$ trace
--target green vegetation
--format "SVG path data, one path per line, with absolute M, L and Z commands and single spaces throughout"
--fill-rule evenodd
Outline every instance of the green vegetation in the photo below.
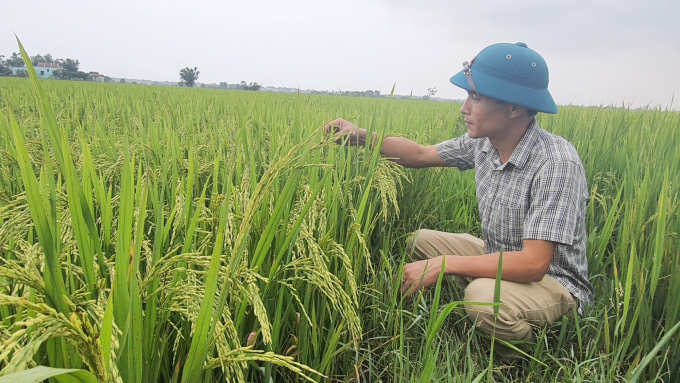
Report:
M 524 346 L 533 359 L 509 367 L 490 360 L 491 344 L 472 330 L 459 305 L 460 289 L 446 277 L 412 303 L 402 302 L 393 278 L 407 259 L 405 237 L 419 227 L 480 235 L 473 173 L 448 169 L 406 170 L 381 157 L 376 150 L 335 146 L 318 128 L 330 118 L 345 117 L 375 132 L 404 135 L 421 143 L 435 143 L 462 134 L 465 128 L 457 104 L 398 100 L 348 98 L 34 80 L 0 79 L 0 375 L 5 376 L 42 365 L 66 370 L 41 369 L 25 372 L 47 377 L 64 372 L 78 381 L 135 382 L 227 382 L 350 381 L 374 382 L 573 381 L 669 381 L 677 378 L 680 365 L 680 283 L 678 186 L 680 113 L 657 110 L 634 111 L 623 108 L 564 107 L 556 116 L 538 115 L 542 126 L 572 141 L 582 156 L 591 189 L 588 217 L 590 271 L 598 302 L 581 318 L 569 318 L 538 331 L 538 343 Z
M 193 87 L 200 73 L 195 66 L 193 69 L 186 67 L 181 69 L 179 73 L 181 78 L 180 85 L 188 87 Z
M 38 65 L 38 63 L 57 64 L 63 69 L 53 69 L 52 79 L 93 81 L 92 74 L 100 74 L 97 72 L 85 72 L 79 71 L 80 62 L 76 59 L 67 58 L 63 59 L 54 59 L 50 53 L 43 55 L 39 54 L 34 56 L 30 56 L 29 60 L 34 67 Z M 6 59 L 4 55 L 0 55 L 0 77 L 28 77 L 28 69 L 18 69 L 14 75 L 12 72 L 12 67 L 25 67 L 26 65 L 23 58 L 20 53 L 15 52 Z M 110 82 L 110 78 L 106 77 L 104 82 Z

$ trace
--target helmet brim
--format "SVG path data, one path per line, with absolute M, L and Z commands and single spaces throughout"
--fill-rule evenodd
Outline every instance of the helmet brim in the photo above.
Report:
M 488 75 L 478 70 L 471 69 L 472 77 L 478 93 L 485 96 L 504 101 L 540 112 L 552 114 L 556 114 L 559 110 L 552 97 L 547 89 L 539 89 L 520 85 L 504 81 Z M 450 78 L 451 83 L 468 91 L 472 91 L 468 84 L 466 77 L 462 70 Z

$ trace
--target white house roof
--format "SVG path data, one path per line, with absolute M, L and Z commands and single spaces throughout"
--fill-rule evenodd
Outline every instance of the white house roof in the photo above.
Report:
M 37 67 L 41 68 L 45 68 L 64 69 L 57 63 L 52 63 L 38 62 L 37 65 Z

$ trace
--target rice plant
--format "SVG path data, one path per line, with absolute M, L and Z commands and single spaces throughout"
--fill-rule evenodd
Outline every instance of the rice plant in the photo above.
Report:
M 277 94 L 38 80 L 31 69 L 31 79 L 0 79 L 0 381 L 30 374 L 47 378 L 63 372 L 80 381 L 126 382 L 433 381 L 669 381 L 679 376 L 680 285 L 678 183 L 680 113 L 664 110 L 564 107 L 557 116 L 539 116 L 541 126 L 572 141 L 582 157 L 591 190 L 588 218 L 590 272 L 597 300 L 584 317 L 569 318 L 537 331 L 538 343 L 519 346 L 532 358 L 508 367 L 492 359 L 491 344 L 476 333 L 458 306 L 461 289 L 446 277 L 412 302 L 403 302 L 393 278 L 408 259 L 405 244 L 408 233 L 421 228 L 480 234 L 473 173 L 447 169 L 407 170 L 380 156 L 376 148 L 338 146 L 319 129 L 329 118 L 343 117 L 382 135 L 402 135 L 428 145 L 462 134 L 465 128 L 456 103 Z

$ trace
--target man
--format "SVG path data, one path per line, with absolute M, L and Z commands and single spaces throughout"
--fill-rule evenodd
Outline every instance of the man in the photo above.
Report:
M 542 130 L 534 118 L 537 112 L 557 113 L 558 109 L 548 90 L 548 68 L 542 57 L 523 43 L 497 44 L 487 47 L 449 81 L 466 90 L 469 95 L 461 108 L 469 131 L 463 136 L 431 146 L 422 146 L 405 138 L 388 137 L 383 140 L 381 153 L 406 167 L 417 168 L 454 166 L 462 170 L 475 169 L 477 196 L 484 240 L 469 235 L 420 230 L 408 242 L 415 261 L 405 266 L 401 291 L 409 295 L 436 283 L 445 259 L 445 274 L 457 276 L 466 285 L 464 302 L 493 302 L 495 281 L 500 251 L 504 250 L 499 318 L 495 321 L 493 306 L 466 304 L 466 312 L 482 332 L 506 340 L 534 341 L 531 326 L 553 322 L 577 308 L 580 315 L 593 298 L 593 289 L 588 279 L 585 219 L 588 191 L 583 166 L 575 148 L 565 139 Z M 337 135 L 348 134 L 353 142 L 365 143 L 367 131 L 339 118 L 326 126 Z

